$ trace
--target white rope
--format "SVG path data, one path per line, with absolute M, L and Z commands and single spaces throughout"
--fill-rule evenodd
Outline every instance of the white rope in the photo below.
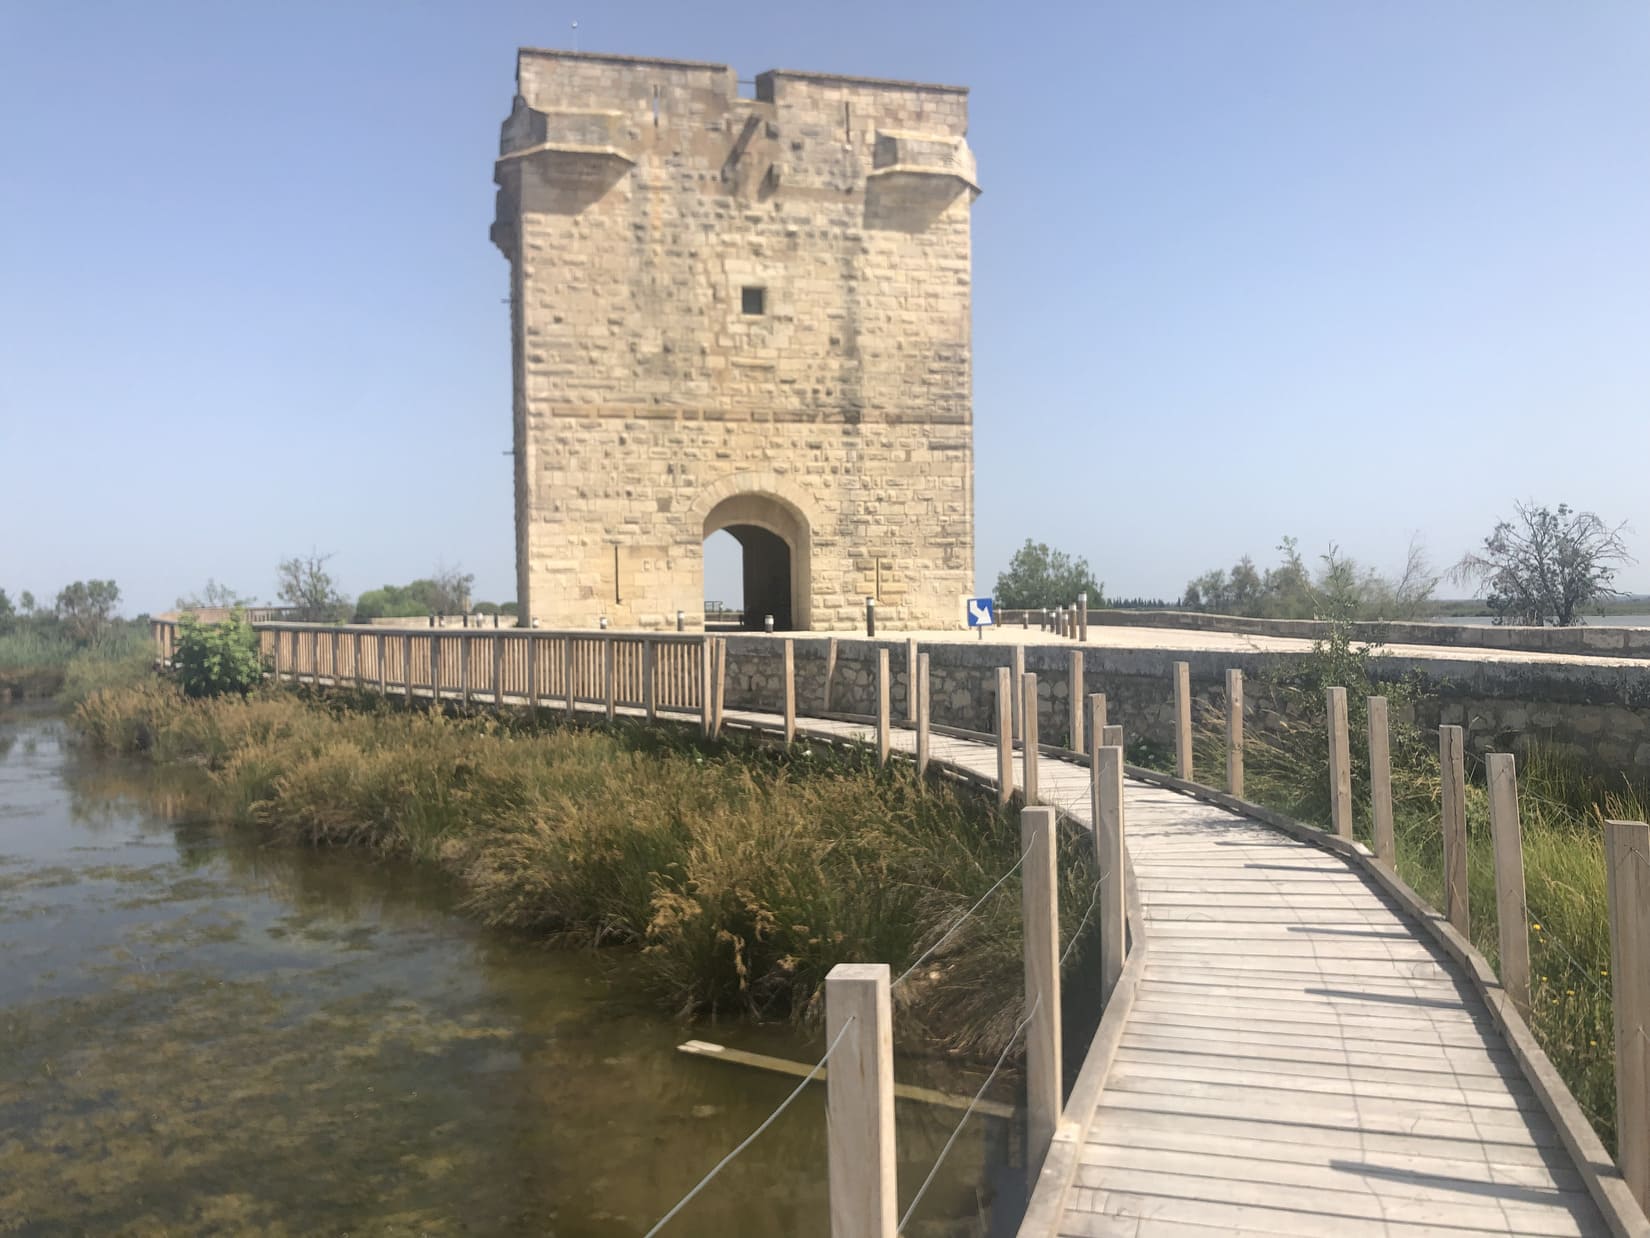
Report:
M 974 1096 L 940 1152 L 936 1161 L 897 1226 L 896 1233 L 902 1232 L 911 1219 L 944 1162 L 963 1127 L 1001 1068 L 1012 1046 L 1040 1008 L 1042 995 L 1040 991 L 1030 1009 L 1011 1035 L 988 1076 Z
M 1092 914 L 1099 902 L 1102 886 L 1106 878 L 1106 873 L 1095 884 L 1093 893 L 1090 901 L 1060 960 L 1061 965 L 1063 966 L 1082 939 L 1083 932 Z
M 796 1087 L 755 1130 L 723 1158 L 647 1232 L 645 1238 L 653 1238 L 707 1185 L 730 1163 L 762 1134 L 797 1097 L 824 1067 L 857 1017 L 851 1015 L 844 1023 L 822 1057 Z
M 1032 845 L 1028 845 L 1012 867 L 1003 874 L 975 903 L 947 928 L 944 934 L 919 956 L 890 986 L 891 990 L 896 989 L 939 949 L 957 930 L 972 915 L 1019 869 L 1029 854 Z

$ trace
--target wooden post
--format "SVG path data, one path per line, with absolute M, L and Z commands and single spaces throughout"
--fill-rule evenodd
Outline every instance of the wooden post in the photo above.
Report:
M 879 765 L 887 766 L 891 746 L 890 723 L 891 697 L 889 650 L 885 647 L 879 647 L 877 668 L 877 748 Z
M 403 636 L 401 644 L 403 689 L 405 700 L 410 703 L 414 697 L 413 680 L 412 637 L 410 633 Z
M 837 660 L 837 640 L 834 636 L 827 639 L 823 692 L 823 713 L 828 716 L 831 712 L 834 677 Z
M 1016 690 L 1013 694 L 1012 709 L 1012 739 L 1023 740 L 1025 733 L 1023 711 L 1023 702 Z M 1012 682 L 1016 689 L 1022 683 L 1025 672 L 1025 647 L 1016 645 L 1012 650 L 1011 659 Z
M 1227 745 L 1227 789 L 1229 794 L 1242 799 L 1244 792 L 1244 717 L 1243 672 L 1239 669 L 1228 669 L 1226 673 Z
M 1441 726 L 1440 731 L 1441 810 L 1444 851 L 1444 912 L 1451 925 L 1465 937 L 1471 937 L 1468 898 L 1468 861 L 1465 810 L 1464 736 L 1461 726 Z
M 708 739 L 712 734 L 714 695 L 712 684 L 713 658 L 713 638 L 706 634 L 701 638 L 700 647 L 701 711 L 701 725 L 702 737 Z
M 540 689 L 537 668 L 537 640 L 534 632 L 529 628 L 524 638 L 524 654 L 527 700 L 529 709 L 536 710 L 539 706 Z
M 919 654 L 917 676 L 916 761 L 918 778 L 925 777 L 930 757 L 930 699 L 929 690 L 930 654 Z
M 1189 669 L 1189 663 L 1177 660 L 1173 665 L 1174 688 L 1176 777 L 1189 782 L 1193 780 L 1193 764 Z
M 650 638 L 644 638 L 642 672 L 645 716 L 648 722 L 655 722 L 657 715 L 657 642 Z
M 1108 712 L 1107 699 L 1105 693 L 1095 693 L 1088 696 L 1088 709 L 1087 742 L 1092 752 L 1092 747 L 1102 741 L 1103 733 L 1108 724 Z
M 887 964 L 843 963 L 834 966 L 826 979 L 826 1044 L 835 1046 L 827 1067 L 828 1165 L 831 1238 L 894 1238 L 898 1226 L 890 972 Z
M 357 631 L 352 634 L 352 655 L 355 686 L 358 692 L 365 689 L 365 680 L 363 668 L 363 636 L 361 632 Z
M 1617 1163 L 1632 1193 L 1642 1206 L 1650 1206 L 1650 1026 L 1650 919 L 1650 824 L 1610 820 L 1605 822 L 1605 854 L 1610 918 L 1611 976 L 1614 1016 L 1616 1083 Z
M 1122 747 L 1096 742 L 1091 750 L 1091 815 L 1097 868 L 1100 874 L 1100 911 L 1102 1003 L 1108 1001 L 1122 973 L 1126 946 L 1126 914 L 1123 854 L 1124 820 L 1124 767 Z
M 1088 596 L 1085 592 L 1079 594 L 1078 603 L 1078 618 L 1079 640 L 1085 644 L 1088 640 Z M 1081 751 L 1080 745 L 1077 750 Z
M 783 699 L 784 741 L 788 745 L 794 742 L 796 731 L 796 701 L 795 678 L 794 639 L 786 637 L 782 643 L 783 675 Z
M 1029 806 L 1038 804 L 1039 712 L 1039 700 L 1037 676 L 1033 673 L 1026 673 L 1021 677 L 1023 730 L 1022 751 L 1022 784 L 1025 804 Z
M 609 634 L 603 641 L 603 663 L 605 714 L 608 721 L 614 720 L 616 713 L 616 661 L 615 638 Z
M 575 686 L 576 672 L 575 639 L 570 631 L 563 638 L 563 661 L 566 717 L 570 719 L 574 718 L 576 707 L 576 695 Z
M 997 668 L 996 706 L 996 725 L 998 745 L 998 755 L 999 805 L 1006 805 L 1010 802 L 1013 791 L 1013 699 L 1015 695 L 1011 670 L 1007 668 Z
M 439 703 L 441 699 L 441 652 L 440 648 L 441 638 L 436 632 L 432 631 L 429 639 L 430 659 L 430 672 L 432 699 L 433 703 Z
M 380 696 L 387 696 L 388 691 L 387 656 L 387 635 L 382 632 L 374 633 L 377 670 L 378 689 Z
M 1511 754 L 1489 754 L 1486 759 L 1499 937 L 1500 974 L 1504 989 L 1524 1016 L 1530 1015 L 1530 966 L 1528 926 L 1525 908 L 1525 890 L 1515 760 Z
M 713 737 L 719 737 L 723 728 L 727 666 L 727 643 L 725 638 L 717 638 L 715 643 L 714 658 L 714 692 Z
M 1068 749 L 1078 753 L 1084 752 L 1083 690 L 1084 682 L 1084 654 L 1080 651 L 1070 651 L 1068 666 Z
M 496 628 L 491 638 L 492 648 L 492 658 L 493 694 L 495 707 L 502 707 L 504 696 L 504 665 L 503 636 Z
M 1101 741 L 1104 746 L 1111 747 L 1116 747 L 1121 750 L 1125 747 L 1124 740 L 1124 729 L 1122 725 L 1115 724 L 1105 726 L 1102 731 Z
M 471 676 L 470 671 L 472 643 L 467 625 L 458 635 L 459 661 L 459 692 L 462 705 L 469 707 L 471 696 Z
M 1368 722 L 1368 742 L 1372 823 L 1372 841 L 1375 858 L 1390 868 L 1395 867 L 1395 847 L 1393 805 L 1391 784 L 1388 700 L 1382 695 L 1367 698 Z
M 271 633 L 273 639 L 272 682 L 278 685 L 280 681 L 281 665 L 281 656 L 282 632 L 277 629 Z M 160 638 L 160 628 L 158 624 L 156 629 L 157 649 Z
M 916 722 L 917 712 L 916 698 L 917 688 L 918 660 L 919 655 L 917 641 L 913 638 L 907 640 L 907 671 L 906 706 L 907 722 L 912 723 Z
M 1348 840 L 1353 838 L 1351 772 L 1349 750 L 1347 695 L 1344 687 L 1328 687 L 1326 691 L 1328 737 L 1329 783 L 1333 830 L 1338 837 Z
M 1059 918 L 1055 836 L 1056 812 L 1050 807 L 1027 807 L 1021 813 L 1021 846 L 1025 856 L 1022 874 L 1022 897 L 1026 1023 L 1025 1034 L 1027 1106 L 1027 1166 L 1034 1177 L 1048 1149 L 1062 1112 L 1062 1071 Z

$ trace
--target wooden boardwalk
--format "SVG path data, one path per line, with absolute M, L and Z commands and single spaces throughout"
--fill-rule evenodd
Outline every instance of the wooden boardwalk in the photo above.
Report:
M 1125 832 L 1151 950 L 1055 1227 L 1036 1232 L 1091 1237 L 1212 1238 L 1217 1234 L 1389 1235 L 1395 1238 L 1451 1238 L 1490 1234 L 1591 1235 L 1610 1232 L 1488 1012 L 1454 963 L 1366 877 L 1340 858 L 1262 824 L 1173 791 L 1130 780 L 1125 790 Z M 1039 760 L 1040 798 L 1086 826 L 1090 818 L 1088 769 L 1045 753 Z M 997 749 L 984 743 L 935 734 L 931 755 L 994 783 Z M 864 724 L 805 719 L 799 730 L 840 739 L 875 738 Z M 726 721 L 769 730 L 775 716 L 734 710 Z M 894 730 L 894 750 L 912 751 L 914 733 Z
M 1211 1238 L 1219 1234 L 1364 1235 L 1421 1238 L 1494 1234 L 1585 1235 L 1641 1231 L 1642 1222 L 1608 1227 L 1555 1128 L 1463 969 L 1365 873 L 1336 854 L 1191 796 L 1131 778 L 1125 788 L 1125 834 L 1146 948 L 1112 1040 L 1104 1022 L 1076 1089 L 1057 1148 L 1076 1155 L 1067 1172 L 1040 1180 L 1021 1235 Z M 1039 762 L 1040 798 L 1083 827 L 1091 827 L 1088 766 L 1044 752 Z M 999 752 L 993 743 L 935 733 L 931 757 L 994 785 Z M 799 736 L 873 743 L 875 729 L 864 722 L 798 718 Z M 777 714 L 729 709 L 724 725 L 769 733 L 783 730 Z M 913 752 L 915 732 L 894 728 L 892 750 Z M 497 703 L 523 706 L 527 701 L 501 691 Z

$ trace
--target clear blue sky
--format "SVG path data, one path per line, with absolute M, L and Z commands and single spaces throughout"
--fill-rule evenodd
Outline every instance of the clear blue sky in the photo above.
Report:
M 73 577 L 115 577 L 131 611 L 165 606 L 209 577 L 266 597 L 283 554 L 326 549 L 350 592 L 462 563 L 486 598 L 514 595 L 506 263 L 487 241 L 497 129 L 510 104 L 516 45 L 580 48 L 729 62 L 745 77 L 774 66 L 969 84 L 972 135 L 985 191 L 974 212 L 978 579 L 982 591 L 1028 535 L 1087 556 L 1110 591 L 1176 596 L 1189 576 L 1250 551 L 1265 563 L 1282 533 L 1394 567 L 1412 531 L 1452 561 L 1521 496 L 1580 504 L 1634 524 L 1629 587 L 1650 586 L 1650 4 L 1498 0 L 1142 0 L 1129 4 L 809 3 L 127 3 L 0 1 L 0 586 L 46 596 Z

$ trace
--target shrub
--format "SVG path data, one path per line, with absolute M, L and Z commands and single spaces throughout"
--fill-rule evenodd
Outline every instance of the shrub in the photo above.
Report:
M 236 608 L 225 621 L 203 626 L 192 613 L 184 615 L 179 625 L 177 644 L 173 659 L 179 685 L 190 697 L 210 697 L 233 693 L 244 696 L 261 682 L 263 667 L 256 634 L 241 609 Z

